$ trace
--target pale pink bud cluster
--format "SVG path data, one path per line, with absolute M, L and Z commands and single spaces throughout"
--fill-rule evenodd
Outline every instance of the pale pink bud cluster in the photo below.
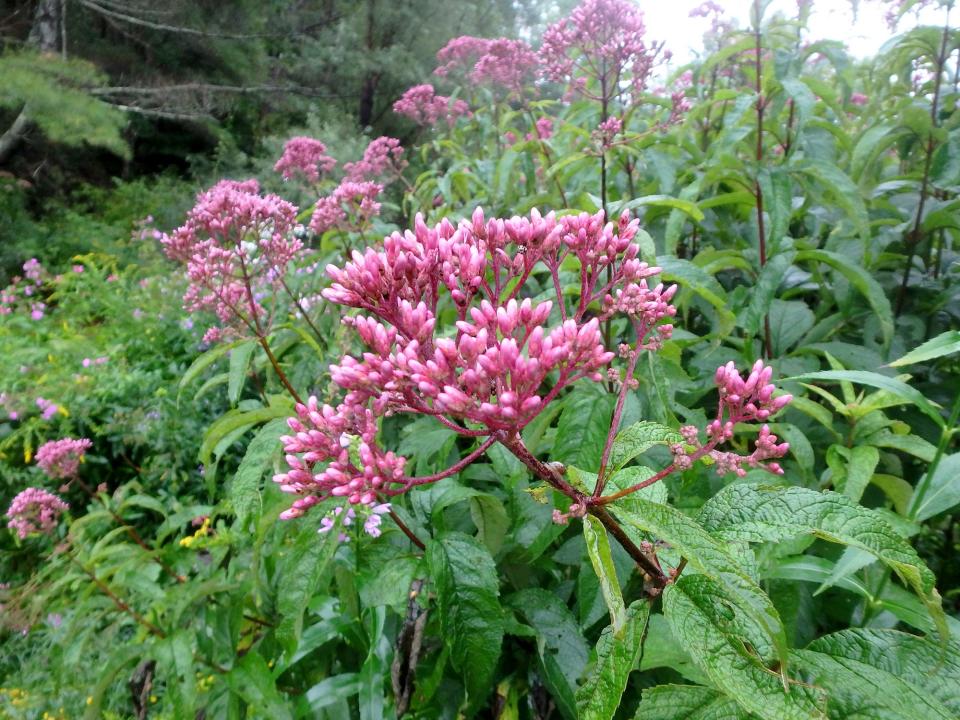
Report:
M 273 194 L 261 195 L 256 180 L 242 182 L 222 181 L 197 197 L 197 204 L 188 214 L 186 224 L 160 239 L 169 258 L 186 263 L 190 284 L 183 298 L 186 310 L 213 312 L 224 326 L 232 330 L 242 326 L 261 326 L 268 315 L 258 299 L 283 278 L 288 264 L 300 251 L 302 244 L 295 234 L 297 207 Z M 223 331 L 217 327 L 207 337 L 222 337 Z
M 850 97 L 850 104 L 860 107 L 865 106 L 868 102 L 868 98 L 865 94 L 858 92 L 853 92 Z
M 485 85 L 502 88 L 521 95 L 532 79 L 539 62 L 536 54 L 525 41 L 504 38 L 490 39 L 467 36 L 462 36 L 452 40 L 436 54 L 441 65 L 434 72 L 443 78 L 455 73 L 464 73 L 468 81 L 475 85 Z
M 734 473 L 741 477 L 745 476 L 748 468 L 760 468 L 777 475 L 783 474 L 783 468 L 777 462 L 765 462 L 785 456 L 790 447 L 788 443 L 780 443 L 765 421 L 788 404 L 793 399 L 791 395 L 772 396 L 777 388 L 770 382 L 773 370 L 758 359 L 745 380 L 740 374 L 732 361 L 718 368 L 714 377 L 719 390 L 719 400 L 716 418 L 708 424 L 706 433 L 708 440 L 706 446 L 700 443 L 698 430 L 692 426 L 683 426 L 680 431 L 684 443 L 671 446 L 675 467 L 682 470 L 689 469 L 696 458 L 707 455 L 713 460 L 718 474 Z M 746 456 L 731 452 L 717 450 L 716 446 L 732 438 L 735 426 L 738 422 L 764 422 L 752 453 Z
M 404 150 L 398 139 L 382 136 L 371 141 L 368 145 L 361 160 L 354 163 L 347 163 L 343 166 L 346 173 L 346 180 L 356 182 L 379 180 L 393 181 L 400 175 L 407 164 L 403 157 Z
M 321 174 L 329 173 L 336 165 L 336 160 L 326 155 L 326 146 L 320 141 L 310 137 L 299 136 L 290 139 L 284 146 L 283 153 L 274 166 L 274 171 L 280 173 L 285 180 L 291 180 L 299 176 L 312 183 L 318 182 Z
M 627 83 L 636 92 L 642 92 L 658 59 L 659 48 L 648 44 L 645 39 L 646 29 L 642 13 L 636 5 L 626 0 L 584 0 L 569 16 L 548 27 L 544 33 L 539 55 L 548 79 L 568 83 L 569 94 L 580 94 L 596 100 L 610 99 L 621 92 L 621 85 Z
M 344 403 L 335 408 L 329 405 L 320 406 L 316 398 L 312 396 L 306 404 L 296 404 L 297 417 L 288 419 L 288 424 L 294 435 L 282 437 L 289 471 L 273 477 L 283 491 L 300 495 L 290 508 L 281 514 L 282 519 L 299 518 L 311 507 L 331 497 L 344 497 L 352 504 L 375 505 L 378 492 L 402 481 L 405 458 L 383 450 L 376 444 L 377 418 L 368 408 Z M 318 463 L 327 463 L 322 469 L 316 467 Z
M 313 232 L 320 234 L 333 229 L 348 231 L 358 230 L 367 227 L 372 219 L 380 213 L 381 205 L 378 199 L 384 187 L 379 183 L 364 181 L 360 182 L 345 180 L 329 195 L 321 198 L 316 203 L 309 227 Z
M 68 509 L 68 504 L 58 497 L 42 489 L 30 487 L 24 490 L 14 497 L 6 513 L 9 519 L 7 526 L 16 532 L 19 538 L 23 539 L 34 533 L 50 534 L 56 527 L 62 512 Z
M 41 416 L 43 420 L 50 420 L 59 410 L 59 406 L 53 402 L 42 397 L 39 397 L 34 401 L 41 412 Z
M 92 441 L 85 438 L 79 439 L 64 438 L 47 442 L 38 449 L 36 456 L 37 463 L 46 475 L 53 479 L 67 479 L 75 477 L 79 469 L 79 465 L 87 450 L 92 447 Z
M 787 405 L 793 398 L 789 394 L 773 397 L 776 388 L 770 381 L 772 377 L 772 368 L 765 366 L 762 360 L 757 360 L 746 379 L 741 376 L 732 361 L 717 369 L 715 376 L 715 382 L 719 390 L 719 406 L 718 417 L 708 428 L 711 436 L 732 436 L 732 425 L 728 430 L 725 424 L 720 424 L 723 414 L 727 414 L 728 422 L 763 422 Z
M 422 84 L 409 88 L 393 106 L 394 112 L 408 118 L 419 125 L 433 127 L 439 120 L 444 119 L 449 127 L 453 127 L 459 117 L 471 115 L 468 104 L 462 100 L 436 94 L 433 86 L 429 84 Z

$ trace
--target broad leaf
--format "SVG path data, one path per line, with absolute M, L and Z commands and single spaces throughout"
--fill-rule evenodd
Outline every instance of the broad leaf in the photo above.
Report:
M 286 421 L 278 418 L 268 423 L 260 430 L 250 443 L 234 477 L 229 486 L 228 496 L 237 518 L 237 528 L 244 529 L 249 518 L 260 509 L 260 483 L 261 479 L 270 466 L 272 458 L 278 454 L 282 448 L 278 438 L 290 431 Z
M 499 601 L 499 585 L 496 567 L 487 549 L 475 539 L 465 534 L 453 532 L 427 543 L 426 558 L 432 582 L 436 591 L 440 622 L 445 644 L 449 648 L 452 667 L 464 678 L 469 703 L 474 709 L 483 702 L 490 687 L 499 657 L 504 633 L 502 611 Z
M 921 479 L 911 500 L 907 516 L 920 522 L 960 504 L 960 452 L 952 455 L 942 457 L 936 467 L 932 477 L 925 476 Z
M 681 438 L 678 432 L 664 425 L 648 421 L 640 421 L 622 430 L 616 435 L 611 450 L 608 464 L 609 472 L 614 473 L 632 460 L 655 445 L 666 445 L 680 442 Z
M 779 542 L 802 534 L 812 534 L 823 539 L 868 551 L 896 572 L 921 597 L 941 631 L 946 635 L 944 614 L 933 574 L 908 542 L 895 531 L 879 513 L 856 504 L 843 495 L 833 492 L 823 492 L 797 487 L 777 487 L 737 483 L 722 490 L 705 504 L 699 516 L 700 522 L 712 533 L 726 539 L 750 542 Z
M 539 588 L 532 588 L 515 593 L 508 601 L 537 633 L 537 647 L 539 664 L 544 684 L 550 692 L 562 714 L 572 720 L 576 719 L 576 704 L 575 697 L 578 680 L 583 673 L 589 659 L 589 648 L 580 631 L 579 625 L 570 610 L 555 594 Z
M 772 645 L 774 653 L 782 665 L 787 665 L 787 642 L 782 622 L 772 602 L 722 544 L 695 521 L 672 507 L 640 498 L 633 498 L 634 513 L 615 503 L 610 506 L 614 513 L 626 524 L 655 536 L 668 543 L 687 560 L 690 566 L 717 582 L 748 616 L 763 629 Z
M 889 367 L 898 367 L 927 361 L 955 353 L 960 351 L 960 330 L 951 330 L 941 334 L 922 344 L 910 352 L 895 361 L 889 363 Z
M 734 700 L 711 688 L 694 685 L 663 685 L 644 689 L 635 720 L 746 720 L 753 717 L 740 707 Z
M 788 681 L 786 689 L 776 670 L 765 665 L 746 643 L 757 638 L 745 637 L 737 608 L 729 602 L 727 591 L 705 575 L 684 575 L 675 583 L 667 587 L 663 595 L 664 612 L 679 643 L 683 645 L 716 686 L 739 703 L 745 710 L 768 720 L 807 720 L 827 717 L 822 710 L 823 699 L 817 690 L 793 681 Z

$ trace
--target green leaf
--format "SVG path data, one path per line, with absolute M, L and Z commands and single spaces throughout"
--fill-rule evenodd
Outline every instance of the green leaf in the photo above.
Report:
M 846 214 L 853 224 L 857 233 L 864 241 L 868 241 L 870 236 L 869 227 L 869 217 L 859 188 L 838 166 L 825 162 L 815 162 L 811 160 L 803 160 L 794 164 L 792 169 L 807 176 L 815 181 L 815 188 L 818 184 L 821 190 L 830 196 L 831 200 L 844 210 Z
M 719 323 L 717 332 L 723 334 L 733 329 L 735 322 L 735 315 L 729 310 L 727 294 L 717 280 L 702 269 L 691 262 L 668 256 L 658 256 L 657 263 L 663 270 L 662 277 L 665 282 L 677 282 L 683 289 L 687 289 L 698 295 L 715 309 Z
M 801 301 L 786 301 L 775 299 L 771 302 L 768 314 L 771 332 L 771 337 L 774 355 L 784 355 L 815 325 L 815 316 L 806 303 Z
M 786 378 L 781 382 L 794 381 L 827 381 L 840 382 L 847 381 L 884 390 L 906 401 L 915 405 L 941 428 L 945 427 L 945 421 L 934 405 L 921 393 L 901 380 L 871 372 L 863 371 L 845 370 L 843 371 L 819 371 Z
M 242 656 L 227 675 L 226 679 L 231 691 L 240 697 L 248 704 L 250 711 L 256 715 L 284 720 L 292 718 L 285 699 L 277 689 L 271 672 L 266 661 L 254 650 Z
M 299 532 L 284 559 L 277 589 L 277 607 L 281 619 L 276 631 L 276 638 L 291 662 L 296 653 L 303 627 L 303 612 L 311 599 L 318 583 L 340 544 L 339 538 L 341 523 L 339 518 L 327 533 L 318 533 L 315 525 L 303 521 Z
M 635 720 L 747 720 L 752 716 L 739 707 L 735 701 L 712 688 L 692 685 L 663 685 L 644 689 Z
M 860 500 L 864 491 L 869 484 L 879 461 L 879 453 L 876 447 L 870 446 L 856 446 L 852 448 L 839 448 L 845 456 L 846 464 L 844 476 L 838 485 L 835 479 L 834 483 L 838 490 L 856 502 Z
M 292 408 L 285 404 L 279 404 L 273 406 L 245 411 L 239 409 L 230 411 L 219 418 L 207 429 L 202 442 L 199 454 L 200 462 L 206 465 L 210 463 L 216 447 L 229 434 L 242 429 L 246 429 L 267 421 L 282 417 L 289 417 L 292 413 Z
M 499 603 L 499 585 L 496 567 L 487 549 L 475 539 L 462 533 L 450 533 L 427 543 L 426 560 L 436 592 L 441 628 L 445 644 L 449 648 L 452 666 L 464 679 L 469 703 L 474 710 L 483 703 L 489 690 L 500 654 L 503 635 L 502 609 Z
M 787 642 L 782 622 L 772 602 L 722 544 L 696 522 L 679 511 L 669 506 L 634 497 L 632 503 L 636 511 L 630 512 L 617 502 L 608 506 L 624 523 L 655 536 L 666 542 L 688 561 L 691 567 L 716 581 L 749 617 L 766 633 L 781 664 L 785 666 L 787 662 Z
M 927 361 L 955 353 L 960 351 L 960 330 L 949 330 L 929 340 L 895 361 L 889 363 L 889 367 L 898 367 Z
M 260 510 L 260 481 L 270 466 L 273 458 L 282 448 L 279 438 L 290 431 L 285 419 L 278 418 L 267 423 L 251 441 L 229 486 L 228 497 L 236 515 L 236 527 L 242 531 L 246 528 L 248 519 Z
M 632 460 L 656 445 L 668 445 L 680 442 L 681 438 L 678 432 L 664 425 L 648 421 L 641 421 L 621 430 L 616 436 L 612 445 L 608 465 L 609 472 L 613 473 L 619 470 Z
M 495 496 L 488 494 L 480 494 L 469 499 L 471 517 L 478 529 L 478 537 L 494 555 L 500 550 L 509 529 L 510 521 L 506 510 L 502 502 Z
M 809 720 L 813 718 L 827 719 L 822 709 L 823 697 L 814 689 L 790 680 L 785 689 L 781 677 L 750 649 L 756 637 L 750 637 L 723 588 L 705 575 L 684 575 L 666 589 L 663 596 L 664 612 L 679 643 L 686 649 L 714 684 L 746 710 L 768 720 Z
M 575 696 L 577 689 L 577 681 L 583 673 L 589 659 L 589 648 L 580 631 L 579 625 L 568 607 L 554 594 L 538 587 L 519 591 L 510 597 L 509 604 L 518 611 L 536 632 L 539 665 L 544 683 L 564 717 L 575 720 L 577 716 Z
M 887 293 L 872 275 L 864 268 L 841 255 L 824 250 L 804 250 L 797 253 L 795 262 L 815 261 L 828 265 L 841 274 L 864 296 L 879 321 L 885 344 L 889 345 L 893 335 L 894 322 L 893 313 Z
M 752 334 L 757 334 L 762 326 L 764 317 L 768 314 L 772 302 L 780 285 L 783 281 L 786 273 L 793 263 L 795 252 L 785 252 L 775 256 L 762 268 L 756 283 L 752 286 L 750 294 L 751 299 L 744 321 L 745 329 Z
M 912 498 L 908 511 L 908 517 L 918 521 L 923 521 L 960 504 L 960 452 L 952 455 L 942 457 L 929 481 L 925 475 L 919 482 Z M 923 495 L 919 493 L 920 488 L 924 489 Z
M 611 617 L 611 624 L 615 632 L 619 632 L 622 628 L 625 621 L 625 607 L 605 528 L 601 522 L 590 514 L 583 518 L 583 531 L 588 553 L 595 572 L 599 580 L 601 589 Z
M 627 608 L 624 623 L 618 632 L 610 625 L 601 634 L 596 647 L 597 660 L 595 665 L 576 694 L 578 720 L 611 720 L 615 714 L 627 685 L 629 675 L 639 661 L 650 609 L 648 602 L 636 601 Z
M 960 661 L 960 643 L 952 639 L 945 651 L 942 646 L 924 638 L 895 630 L 856 628 L 834 633 L 815 640 L 807 647 L 808 651 L 830 656 L 835 662 L 850 662 L 852 666 L 863 665 L 879 669 L 910 686 L 910 694 L 916 692 L 915 688 L 922 689 L 925 698 L 939 703 L 949 709 L 951 718 L 960 716 Z M 922 700 L 917 708 L 925 707 Z
M 614 398 L 597 386 L 580 384 L 568 397 L 565 401 L 556 432 L 552 456 L 555 460 L 595 472 L 599 468 L 600 460 L 609 430 L 613 409 Z
M 865 550 L 895 571 L 923 600 L 934 620 L 945 636 L 945 618 L 933 574 L 908 542 L 895 531 L 879 513 L 855 504 L 847 497 L 834 492 L 821 492 L 799 487 L 777 487 L 747 484 L 738 484 L 726 487 L 705 503 L 699 517 L 701 523 L 712 533 L 728 540 L 751 542 L 780 542 L 799 535 L 812 534 L 825 540 Z
M 957 717 L 939 702 L 900 678 L 861 660 L 807 649 L 794 652 L 799 665 L 809 674 L 811 682 L 828 691 L 828 711 L 831 717 L 861 717 L 865 709 L 869 707 L 869 717 L 874 720 L 951 720 Z M 818 646 L 827 649 L 833 649 L 834 643 L 820 642 Z
M 236 406 L 244 386 L 253 353 L 257 346 L 256 342 L 250 340 L 233 349 L 230 355 L 229 364 L 228 397 L 231 406 Z
M 649 195 L 634 199 L 624 203 L 613 203 L 610 210 L 610 216 L 615 217 L 625 210 L 631 210 L 637 207 L 645 206 L 664 207 L 678 210 L 686 214 L 698 223 L 704 219 L 704 215 L 695 202 L 663 195 Z
M 199 376 L 203 371 L 229 352 L 230 350 L 243 344 L 248 341 L 243 340 L 239 340 L 231 343 L 216 346 L 196 358 L 184 374 L 178 385 L 178 399 L 184 388 Z

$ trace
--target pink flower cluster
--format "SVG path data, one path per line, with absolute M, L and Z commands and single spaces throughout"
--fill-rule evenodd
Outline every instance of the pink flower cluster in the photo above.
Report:
M 33 533 L 50 534 L 55 528 L 62 512 L 68 509 L 68 504 L 58 497 L 42 489 L 30 487 L 24 490 L 14 497 L 6 513 L 9 519 L 7 526 L 16 532 L 19 538 L 23 539 Z
M 623 124 L 620 118 L 616 116 L 611 116 L 606 120 L 599 124 L 594 134 L 595 141 L 604 149 L 608 149 L 614 145 L 616 136 L 622 132 Z
M 356 183 L 381 179 L 393 180 L 400 176 L 407 163 L 403 158 L 404 151 L 398 139 L 384 136 L 371 141 L 366 148 L 362 159 L 354 163 L 345 163 L 344 168 L 347 181 Z
M 526 42 L 505 38 L 489 39 L 470 36 L 461 36 L 452 40 L 436 54 L 441 65 L 434 72 L 443 78 L 455 73 L 464 73 L 468 81 L 477 86 L 485 85 L 506 90 L 521 95 L 535 73 L 538 63 L 537 55 Z
M 545 116 L 536 120 L 535 125 L 535 132 L 526 134 L 526 140 L 530 141 L 538 139 L 541 140 L 547 140 L 551 138 L 553 134 L 553 120 L 549 117 Z
M 368 226 L 372 218 L 380 214 L 381 203 L 377 200 L 384 187 L 379 183 L 364 181 L 360 182 L 345 180 L 329 195 L 321 198 L 317 201 L 309 226 L 313 232 L 320 234 L 333 229 L 348 231 L 363 229 Z
M 10 315 L 20 306 L 29 306 L 31 319 L 37 321 L 44 317 L 47 305 L 39 299 L 43 284 L 49 280 L 49 275 L 40 262 L 34 257 L 22 264 L 23 276 L 14 276 L 10 284 L 0 291 L 0 315 Z
M 184 296 L 185 309 L 192 311 L 212 311 L 224 327 L 234 331 L 242 326 L 259 331 L 269 316 L 256 296 L 278 283 L 285 273 L 287 264 L 297 255 L 303 245 L 293 234 L 298 208 L 275 195 L 261 195 L 256 180 L 242 182 L 222 181 L 198 196 L 196 205 L 188 214 L 186 223 L 169 235 L 164 235 L 161 241 L 168 257 L 185 263 L 190 284 Z M 223 335 L 223 328 L 212 328 L 206 337 L 210 341 Z
M 642 92 L 653 69 L 658 60 L 659 48 L 647 44 L 645 37 L 646 29 L 642 13 L 636 5 L 626 0 L 584 0 L 569 16 L 548 27 L 544 34 L 539 56 L 549 80 L 568 83 L 569 94 L 580 94 L 592 99 L 605 100 L 620 94 L 622 84 L 628 83 L 635 92 Z
M 688 469 L 696 457 L 709 455 L 714 462 L 718 474 L 734 473 L 741 477 L 746 476 L 747 468 L 761 468 L 776 475 L 784 474 L 781 467 L 777 462 L 764 463 L 785 456 L 790 447 L 788 443 L 779 443 L 776 435 L 772 434 L 768 425 L 763 424 L 752 454 L 744 456 L 731 452 L 715 450 L 716 446 L 732 438 L 736 422 L 764 422 L 788 404 L 793 398 L 788 394 L 773 397 L 776 387 L 771 383 L 772 369 L 758 359 L 745 380 L 740 374 L 732 361 L 717 369 L 714 379 L 720 393 L 716 417 L 707 426 L 708 443 L 704 446 L 699 443 L 697 428 L 691 426 L 681 427 L 681 434 L 688 445 L 693 447 L 693 452 L 679 444 L 672 447 L 675 465 L 681 469 Z
M 453 127 L 459 117 L 470 116 L 469 106 L 465 101 L 436 94 L 433 86 L 429 84 L 422 84 L 409 88 L 393 106 L 394 112 L 411 120 L 420 125 L 433 127 L 441 119 L 445 119 L 449 127 Z
M 54 441 L 49 441 L 39 448 L 36 455 L 36 462 L 47 476 L 53 479 L 67 479 L 75 477 L 78 472 L 80 463 L 87 450 L 92 447 L 92 441 L 85 438 L 79 439 L 64 438 Z
M 289 471 L 274 478 L 284 490 L 301 495 L 284 517 L 296 517 L 328 497 L 347 497 L 351 503 L 374 504 L 379 495 L 399 494 L 420 481 L 402 475 L 405 460 L 376 446 L 376 418 L 395 412 L 425 414 L 469 437 L 512 435 L 530 423 L 564 388 L 582 378 L 600 381 L 614 354 L 604 347 L 598 317 L 588 317 L 588 308 L 600 305 L 610 313 L 624 307 L 640 342 L 662 318 L 673 314 L 666 301 L 676 288 L 649 290 L 645 281 L 660 271 L 638 260 L 639 248 L 633 241 L 640 225 L 625 214 L 616 225 L 606 222 L 603 213 L 556 218 L 553 214 L 487 220 L 480 209 L 456 226 L 446 220 L 429 228 L 418 215 L 414 230 L 385 237 L 382 247 L 355 253 L 343 267 L 327 267 L 334 284 L 322 294 L 327 300 L 370 313 L 343 320 L 356 331 L 367 350 L 358 357 L 348 355 L 331 368 L 333 382 L 347 392 L 340 407 L 319 406 L 315 399 L 297 407 L 297 417 L 289 421 L 295 435 L 284 438 Z M 527 280 L 539 265 L 552 277 L 556 301 L 520 297 Z M 560 280 L 561 266 L 579 267 L 580 296 L 570 309 Z M 452 302 L 457 319 L 447 331 L 437 326 L 441 301 Z M 314 465 L 330 462 L 320 473 Z
M 284 146 L 283 153 L 274 166 L 274 171 L 279 172 L 285 180 L 291 180 L 299 175 L 312 183 L 318 182 L 321 174 L 329 173 L 336 166 L 336 160 L 326 155 L 326 146 L 320 141 L 310 137 L 299 136 L 290 139 Z
M 43 420 L 49 420 L 59 411 L 59 406 L 54 403 L 53 402 L 42 397 L 39 397 L 34 401 L 41 412 L 41 416 Z

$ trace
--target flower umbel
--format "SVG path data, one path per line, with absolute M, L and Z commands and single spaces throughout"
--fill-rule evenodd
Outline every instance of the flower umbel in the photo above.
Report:
M 30 487 L 24 490 L 15 496 L 5 515 L 10 519 L 7 524 L 22 540 L 32 533 L 50 534 L 55 528 L 62 512 L 68 509 L 68 504 L 58 497 L 42 489 Z
M 37 463 L 46 475 L 53 479 L 69 479 L 75 477 L 79 469 L 79 465 L 88 449 L 92 448 L 92 441 L 85 438 L 79 439 L 64 438 L 47 442 L 38 449 L 36 456 Z

